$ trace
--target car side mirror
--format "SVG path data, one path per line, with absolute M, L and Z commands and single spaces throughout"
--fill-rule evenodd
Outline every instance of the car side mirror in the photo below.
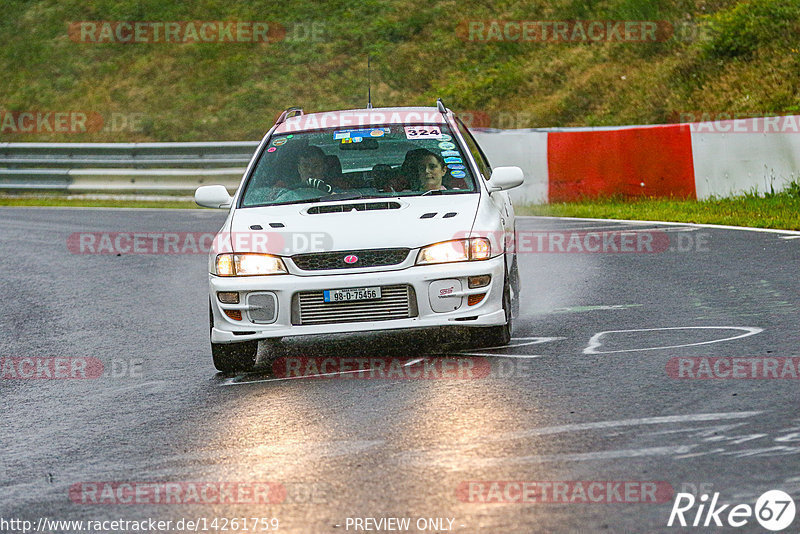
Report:
M 232 198 L 225 187 L 221 185 L 211 185 L 207 186 L 201 186 L 195 191 L 194 198 L 196 203 L 201 206 L 211 208 L 230 208 L 232 203 Z
M 524 174 L 521 168 L 513 166 L 508 166 L 504 167 L 498 167 L 493 170 L 487 185 L 490 193 L 495 191 L 508 190 L 520 186 L 524 181 Z

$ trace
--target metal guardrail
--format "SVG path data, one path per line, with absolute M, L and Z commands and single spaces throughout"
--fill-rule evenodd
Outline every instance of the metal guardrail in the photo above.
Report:
M 0 143 L 0 191 L 13 192 L 51 191 L 70 192 L 157 193 L 189 193 L 201 185 L 222 184 L 232 192 L 238 187 L 247 165 L 259 144 L 258 140 L 241 142 L 114 143 Z M 540 176 L 530 170 L 536 168 L 532 161 L 542 155 L 530 155 L 530 141 L 524 141 L 524 135 L 542 135 L 523 131 L 513 132 L 496 130 L 489 132 L 475 131 L 476 137 L 484 146 L 491 161 L 521 166 L 526 174 L 526 187 L 513 191 L 514 200 L 541 202 L 547 195 L 546 174 Z M 512 140 L 500 139 L 497 134 L 512 134 L 507 138 Z M 496 138 L 492 143 L 485 143 L 489 138 Z
M 161 192 L 168 191 L 190 191 L 203 184 L 220 183 L 232 189 L 237 187 L 248 163 L 258 145 L 258 141 L 248 142 L 135 143 L 0 143 L 0 190 L 109 191 Z

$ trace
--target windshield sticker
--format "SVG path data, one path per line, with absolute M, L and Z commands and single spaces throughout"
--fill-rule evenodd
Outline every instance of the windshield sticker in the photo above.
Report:
M 429 126 L 405 126 L 404 129 L 407 139 L 440 139 L 442 134 L 440 128 L 434 125 Z
M 451 142 L 439 142 L 438 147 L 442 150 L 451 150 L 456 148 L 455 144 Z
M 267 150 L 267 152 L 274 152 L 278 149 L 277 148 L 273 146 L 274 147 L 269 147 Z
M 463 171 L 458 170 L 456 171 L 452 171 L 451 174 L 454 178 L 462 178 L 466 176 L 466 173 Z
M 452 163 L 456 163 L 460 164 L 463 163 L 462 159 L 457 157 L 449 157 L 445 158 L 445 163 L 448 164 Z
M 380 137 L 389 132 L 389 128 L 370 128 L 368 129 L 351 129 L 334 131 L 334 140 L 351 139 L 369 137 Z M 360 141 L 352 141 L 356 143 Z
M 453 150 L 443 150 L 441 153 L 442 157 L 454 156 L 459 157 L 460 155 L 459 151 Z
M 361 137 L 353 137 L 351 138 L 342 138 L 341 141 L 342 144 L 354 143 L 358 143 L 362 142 L 363 138 Z
M 274 140 L 273 143 L 274 146 L 279 146 L 283 145 L 287 142 L 287 138 L 280 138 Z
M 443 134 L 441 136 L 441 141 L 451 141 L 452 139 L 451 135 Z
M 461 164 L 451 164 L 447 165 L 447 167 L 452 170 L 461 170 L 465 169 L 465 166 Z

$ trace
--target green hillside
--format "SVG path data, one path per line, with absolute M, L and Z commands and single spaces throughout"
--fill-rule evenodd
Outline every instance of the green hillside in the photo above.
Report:
M 786 113 L 800 111 L 800 3 L 796 1 L 754 0 L 745 3 L 727 0 L 533 0 L 524 2 L 432 0 L 277 2 L 202 0 L 164 5 L 163 0 L 6 0 L 0 26 L 0 111 L 4 112 L 0 141 L 171 141 L 259 139 L 280 110 L 296 104 L 310 111 L 364 106 L 366 102 L 366 56 L 371 55 L 374 105 L 431 105 L 439 95 L 456 111 L 470 111 L 480 125 L 500 127 L 540 127 L 661 123 L 673 121 L 680 112 Z M 206 42 L 84 43 L 70 31 L 70 23 L 82 21 L 267 21 L 280 24 L 287 34 L 276 42 Z M 470 40 L 464 30 L 467 21 L 519 21 L 667 21 L 658 27 L 673 29 L 656 42 L 535 42 Z M 43 125 L 33 132 L 17 132 L 19 113 L 31 112 L 81 112 L 103 117 L 104 125 L 121 131 L 49 132 Z

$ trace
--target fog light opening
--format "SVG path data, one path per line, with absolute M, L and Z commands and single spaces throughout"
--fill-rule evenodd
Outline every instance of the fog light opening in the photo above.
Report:
M 230 318 L 237 321 L 241 321 L 242 319 L 242 314 L 240 310 L 224 310 L 224 313 Z
M 219 302 L 226 304 L 239 304 L 239 292 L 218 292 L 217 294 Z
M 480 294 L 468 295 L 468 306 L 472 306 L 477 304 L 481 302 L 485 296 L 485 293 Z
M 483 287 L 487 286 L 491 281 L 491 275 L 486 275 L 472 276 L 468 277 L 468 287 L 471 289 Z

